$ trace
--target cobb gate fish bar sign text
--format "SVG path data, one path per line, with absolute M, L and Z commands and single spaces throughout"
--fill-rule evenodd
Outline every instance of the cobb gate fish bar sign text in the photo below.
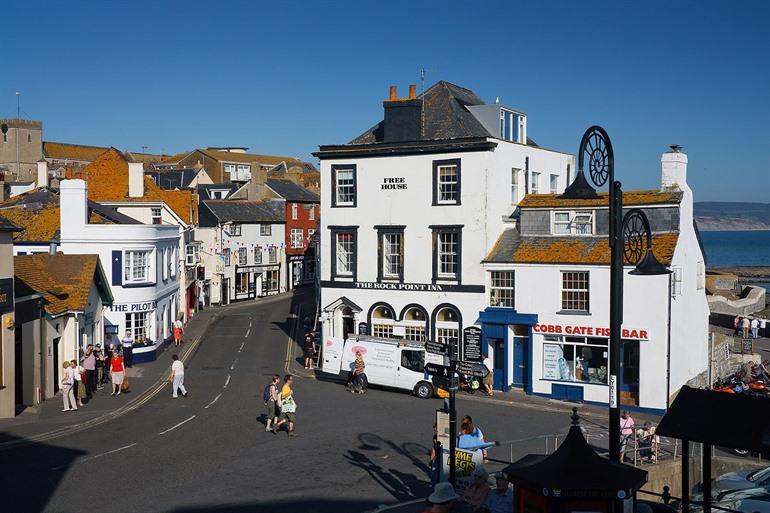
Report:
M 407 189 L 407 184 L 404 177 L 387 177 L 383 178 L 383 182 L 381 185 L 381 190 L 400 190 Z
M 532 328 L 533 332 L 543 334 L 556 334 L 577 335 L 601 337 L 610 337 L 610 329 L 606 327 L 575 325 L 541 324 L 535 324 Z M 621 338 L 625 339 L 644 340 L 649 339 L 647 330 L 637 329 L 622 328 L 621 333 Z

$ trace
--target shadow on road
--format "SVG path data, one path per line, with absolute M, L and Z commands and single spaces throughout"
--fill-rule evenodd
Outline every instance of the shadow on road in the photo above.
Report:
M 0 487 L 0 494 L 3 498 L 3 503 L 18 511 L 42 511 L 56 491 L 65 475 L 76 460 L 88 453 L 80 450 L 60 447 L 43 443 L 33 442 L 25 445 L 0 451 L 1 470 Z M 0 439 L 7 443 L 24 442 L 25 439 L 0 432 Z
M 399 445 L 378 435 L 369 433 L 362 433 L 358 436 L 359 446 L 356 450 L 351 450 L 344 456 L 350 464 L 366 471 L 371 477 L 376 482 L 399 502 L 406 501 L 426 496 L 430 491 L 430 484 L 428 478 L 429 469 L 425 461 L 429 453 L 428 449 L 423 445 L 409 442 Z M 384 468 L 373 461 L 364 451 L 371 454 L 382 451 L 394 452 L 412 461 L 416 474 L 403 472 L 392 468 Z M 379 459 L 388 455 L 377 455 Z
M 317 513 L 364 512 L 377 508 L 380 504 L 372 501 L 358 500 L 352 501 L 323 499 L 305 498 L 300 500 L 291 499 L 269 502 L 191 507 L 171 510 L 167 513 L 279 513 Z

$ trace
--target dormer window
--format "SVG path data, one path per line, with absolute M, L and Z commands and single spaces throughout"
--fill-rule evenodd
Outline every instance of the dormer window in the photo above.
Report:
M 525 144 L 525 129 L 526 117 L 518 113 L 502 108 L 500 110 L 500 138 L 505 140 Z
M 162 224 L 162 212 L 161 208 L 157 207 L 151 207 L 151 212 L 152 224 Z
M 590 211 L 553 211 L 552 235 L 592 235 L 594 232 L 594 213 Z

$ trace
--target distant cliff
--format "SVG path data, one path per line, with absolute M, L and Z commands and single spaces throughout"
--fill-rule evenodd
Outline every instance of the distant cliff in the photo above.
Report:
M 770 203 L 718 202 L 694 202 L 694 214 L 699 229 L 705 231 L 759 230 L 770 230 Z

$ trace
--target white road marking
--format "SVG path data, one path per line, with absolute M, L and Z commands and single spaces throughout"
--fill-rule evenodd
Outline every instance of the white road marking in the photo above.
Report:
M 239 354 L 242 350 L 244 346 L 245 342 L 242 342 L 242 343 L 239 348 L 238 351 Z
M 191 417 L 183 421 L 160 433 L 158 434 L 162 435 L 171 431 L 192 420 L 197 416 L 193 415 Z
M 244 338 L 248 338 L 248 337 L 250 333 L 251 328 L 249 328 L 246 333 L 244 337 Z
M 222 393 L 220 393 L 207 405 L 203 408 L 206 409 L 207 409 L 212 405 L 221 397 Z
M 223 388 L 227 388 L 229 384 L 231 377 L 232 376 L 228 374 L 227 379 Z
M 95 455 L 91 457 L 85 458 L 76 462 L 77 463 L 83 463 L 92 460 L 121 451 L 125 450 L 137 445 L 137 443 L 133 443 L 126 446 L 121 447 L 107 452 Z M 49 470 L 55 471 L 61 469 L 65 467 L 65 465 L 53 467 Z
M 230 368 L 230 370 L 234 370 L 235 365 L 237 361 L 237 358 L 232 364 Z

